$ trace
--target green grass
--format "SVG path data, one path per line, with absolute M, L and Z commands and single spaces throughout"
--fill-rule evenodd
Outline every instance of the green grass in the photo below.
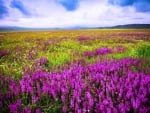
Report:
M 140 58 L 144 58 L 148 59 L 149 62 L 150 60 L 150 45 L 142 45 L 137 51 L 137 56 Z

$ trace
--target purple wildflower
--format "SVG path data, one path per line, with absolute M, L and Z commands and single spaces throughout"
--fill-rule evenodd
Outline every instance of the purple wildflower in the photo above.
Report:
M 15 102 L 17 103 L 13 103 L 9 105 L 10 111 L 12 113 L 18 113 L 18 109 L 20 108 L 21 104 L 21 100 L 19 99 Z
M 40 108 L 37 108 L 35 112 L 36 113 L 41 113 L 41 112 Z
M 64 104 L 66 100 L 64 95 L 61 95 L 61 99 Z

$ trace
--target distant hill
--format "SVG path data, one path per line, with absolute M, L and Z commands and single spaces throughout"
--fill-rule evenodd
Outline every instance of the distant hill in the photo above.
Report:
M 126 25 L 119 25 L 111 27 L 108 28 L 132 28 L 139 29 L 150 28 L 150 24 L 128 24 Z
M 22 27 L 10 26 L 0 26 L 0 32 L 9 31 L 35 31 L 50 30 L 58 30 L 65 29 L 63 30 L 67 29 L 65 30 L 70 29 L 150 29 L 150 24 L 128 24 L 126 25 L 120 25 L 109 27 L 91 27 L 93 28 L 89 27 L 81 27 L 79 26 L 67 28 L 26 28 Z

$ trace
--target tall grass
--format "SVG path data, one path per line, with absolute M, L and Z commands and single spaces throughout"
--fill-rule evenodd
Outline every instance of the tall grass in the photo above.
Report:
M 137 56 L 141 58 L 145 58 L 149 60 L 150 62 L 150 45 L 144 45 L 138 49 L 137 52 Z

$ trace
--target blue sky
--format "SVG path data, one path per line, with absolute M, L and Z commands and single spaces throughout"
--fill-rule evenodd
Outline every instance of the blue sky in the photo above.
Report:
M 40 27 L 47 28 L 45 27 L 54 28 L 58 28 L 73 27 L 77 26 L 90 27 L 97 27 L 110 26 L 124 24 L 132 24 L 136 23 L 145 24 L 150 24 L 150 0 L 0 0 L 0 26 L 10 26 L 31 27 Z

